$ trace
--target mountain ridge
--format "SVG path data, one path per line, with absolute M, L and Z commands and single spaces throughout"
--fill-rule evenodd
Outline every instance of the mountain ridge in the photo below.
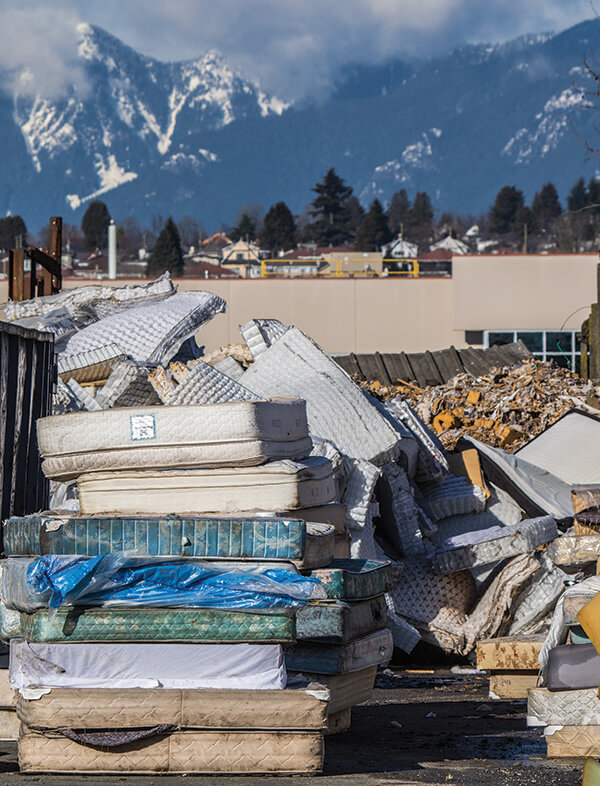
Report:
M 594 113 L 583 108 L 579 84 L 592 86 L 582 62 L 600 28 L 596 21 L 587 21 L 556 34 L 533 34 L 499 44 L 468 44 L 426 60 L 393 59 L 380 66 L 347 65 L 342 69 L 330 96 L 317 102 L 304 101 L 295 105 L 264 93 L 257 82 L 246 77 L 215 49 L 187 61 L 164 63 L 136 51 L 105 30 L 87 25 L 79 26 L 79 62 L 86 75 L 87 91 L 74 83 L 63 98 L 50 100 L 20 92 L 0 93 L 0 130 L 6 143 L 0 154 L 0 176 L 5 186 L 0 196 L 0 214 L 19 212 L 33 229 L 46 222 L 48 215 L 61 215 L 69 222 L 78 222 L 90 199 L 103 198 L 117 220 L 131 214 L 146 223 L 153 214 L 194 215 L 211 228 L 230 221 L 245 203 L 260 202 L 266 207 L 283 199 L 298 213 L 311 198 L 311 186 L 333 165 L 366 204 L 375 196 L 386 202 L 397 188 L 429 191 L 437 209 L 476 213 L 485 212 L 501 186 L 514 182 L 530 198 L 543 182 L 554 180 L 563 198 L 577 177 L 596 175 L 597 165 L 585 161 L 585 150 L 571 128 L 587 141 L 594 140 Z

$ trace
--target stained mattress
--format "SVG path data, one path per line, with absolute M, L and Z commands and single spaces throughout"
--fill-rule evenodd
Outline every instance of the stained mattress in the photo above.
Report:
M 328 712 L 330 716 L 350 708 L 370 699 L 374 685 L 377 670 L 377 666 L 372 666 L 360 670 L 344 674 L 328 675 L 310 673 L 304 674 L 290 674 L 290 679 L 297 677 L 307 680 L 311 683 L 324 685 L 329 691 L 330 696 L 328 706 Z
M 195 689 L 238 690 L 282 690 L 286 684 L 286 674 L 281 645 L 267 644 L 115 643 L 34 643 L 13 639 L 10 644 L 10 687 L 24 693 L 34 686 L 44 685 L 45 689 L 66 688 L 99 688 L 114 691 L 121 689 L 146 689 L 157 688 L 179 690 Z
M 45 476 L 55 480 L 66 480 L 82 474 L 120 470 L 155 469 L 174 467 L 211 467 L 257 465 L 271 459 L 289 459 L 302 458 L 310 453 L 312 443 L 308 435 L 305 402 L 299 399 L 283 399 L 271 401 L 241 401 L 193 406 L 117 408 L 94 412 L 83 412 L 52 416 L 38 420 L 38 438 Z
M 349 603 L 342 601 L 331 601 L 310 603 L 296 613 L 297 640 L 311 640 L 315 641 L 344 643 L 384 628 L 387 620 L 387 607 L 384 596 Z
M 323 763 L 323 731 L 180 731 L 114 748 L 104 749 L 82 745 L 54 732 L 37 732 L 22 726 L 18 744 L 20 770 L 26 772 L 149 773 L 162 772 L 207 774 L 220 773 L 287 773 L 291 774 L 320 771 Z
M 68 610 L 59 609 L 55 612 L 42 610 L 29 614 L 20 613 L 20 632 L 18 637 L 30 642 L 199 642 L 204 643 L 243 642 L 289 643 L 295 640 L 295 626 L 293 617 L 271 614 L 256 614 L 244 612 L 198 609 L 170 608 L 93 608 L 75 607 Z
M 323 644 L 311 642 L 299 642 L 292 648 L 285 651 L 286 668 L 291 671 L 326 675 L 343 674 L 360 670 L 389 662 L 393 653 L 393 641 L 391 632 L 385 629 L 342 645 L 336 644 Z
M 564 726 L 560 728 L 552 727 L 547 727 L 544 733 L 547 746 L 547 758 L 576 758 L 592 756 L 596 757 L 600 756 L 600 726 L 577 726 Z
M 596 562 L 600 555 L 600 538 L 596 535 L 561 535 L 552 542 L 548 548 L 548 553 L 554 564 L 566 566 L 573 565 L 577 566 L 588 563 Z
M 225 511 L 235 512 L 261 508 L 269 510 L 303 508 L 322 505 L 335 500 L 336 492 L 331 463 L 327 458 L 310 457 L 300 462 L 286 461 L 273 461 L 258 467 L 240 467 L 215 469 L 149 470 L 110 472 L 98 472 L 81 475 L 77 480 L 81 513 L 87 515 L 104 514 L 116 511 L 123 515 L 140 515 L 196 514 Z
M 489 534 L 489 530 L 454 537 L 446 541 L 449 545 L 448 550 L 441 550 L 434 554 L 432 561 L 433 570 L 439 574 L 449 573 L 495 562 L 525 553 L 533 552 L 536 548 L 557 538 L 559 533 L 554 519 L 548 516 L 523 521 L 515 526 L 499 528 Z
M 35 556 L 45 554 L 54 554 L 90 556 L 121 551 L 134 551 L 140 555 L 171 556 L 186 556 L 202 558 L 249 559 L 277 559 L 309 562 L 309 566 L 316 563 L 304 559 L 307 550 L 328 553 L 321 542 L 334 540 L 332 531 L 324 525 L 313 527 L 300 520 L 257 518 L 198 517 L 184 518 L 175 516 L 161 517 L 78 517 L 48 513 L 22 517 L 14 517 L 5 521 L 3 531 L 5 552 L 10 556 Z M 318 565 L 329 564 L 319 560 Z M 317 540 L 317 545 L 308 542 Z
M 326 591 L 328 599 L 337 600 L 357 600 L 374 597 L 389 591 L 393 588 L 394 584 L 393 568 L 390 562 L 371 560 L 345 559 L 334 560 L 328 567 L 311 571 L 309 575 L 319 579 Z
M 73 728 L 80 729 L 113 729 L 149 727 L 166 724 L 182 728 L 267 730 L 322 729 L 326 726 L 329 691 L 325 684 L 314 684 L 309 687 L 280 690 L 174 690 L 158 688 L 153 690 L 139 689 L 81 689 L 73 688 L 55 689 L 35 700 L 29 700 L 20 695 L 17 701 L 17 713 L 21 721 L 28 726 L 43 729 Z
M 533 688 L 528 691 L 527 722 L 528 726 L 551 726 L 600 725 L 600 701 L 597 688 L 552 692 L 544 688 Z

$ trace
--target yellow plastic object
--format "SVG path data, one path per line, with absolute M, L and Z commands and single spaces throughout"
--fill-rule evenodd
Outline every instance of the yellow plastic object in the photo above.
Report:
M 597 651 L 600 655 L 600 593 L 597 593 L 577 614 L 577 618 L 582 627 Z
M 600 786 L 600 762 L 593 758 L 588 758 L 584 764 L 583 777 L 583 786 Z

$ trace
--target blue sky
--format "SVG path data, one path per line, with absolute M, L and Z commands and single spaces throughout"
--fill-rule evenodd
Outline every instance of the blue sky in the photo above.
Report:
M 265 89 L 287 99 L 325 92 L 339 66 L 349 62 L 373 63 L 404 54 L 425 56 L 467 42 L 506 40 L 527 32 L 559 31 L 595 14 L 590 0 L 161 0 L 53 0 L 52 4 L 38 0 L 0 0 L 0 68 L 18 69 L 35 61 L 45 64 L 31 75 L 49 93 L 59 91 L 73 76 L 76 48 L 75 27 L 80 21 L 100 25 L 142 53 L 169 61 L 196 57 L 211 47 L 220 50 L 248 75 L 259 80 Z

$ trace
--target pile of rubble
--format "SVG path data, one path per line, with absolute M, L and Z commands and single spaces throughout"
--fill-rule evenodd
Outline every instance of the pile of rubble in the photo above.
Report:
M 409 401 L 419 416 L 439 437 L 445 447 L 452 450 L 461 436 L 466 434 L 488 444 L 513 452 L 547 428 L 574 407 L 595 410 L 600 409 L 600 387 L 595 382 L 583 380 L 575 374 L 550 362 L 543 362 L 530 359 L 520 365 L 498 369 L 489 375 L 478 377 L 465 373 L 457 375 L 445 384 L 423 389 L 409 383 L 401 383 L 397 386 L 384 386 L 375 381 L 356 380 L 361 388 L 383 401 L 400 396 Z
M 565 428 L 580 427 L 560 415 L 572 409 L 587 410 L 596 388 L 565 371 L 531 361 L 480 379 L 463 374 L 444 386 L 421 391 L 410 386 L 388 389 L 355 384 L 330 356 L 300 330 L 269 319 L 254 319 L 239 328 L 244 342 L 204 356 L 196 338 L 203 324 L 226 308 L 222 298 L 207 292 L 177 293 L 167 276 L 145 286 L 129 289 L 87 288 L 8 307 L 9 317 L 56 333 L 59 377 L 54 404 L 56 413 L 132 407 L 141 415 L 161 406 L 194 406 L 299 396 L 305 403 L 313 456 L 324 457 L 331 465 L 343 521 L 318 518 L 314 507 L 311 520 L 335 525 L 339 555 L 347 542 L 353 559 L 392 560 L 397 581 L 386 595 L 389 625 L 396 646 L 409 653 L 420 640 L 462 655 L 470 653 L 479 639 L 503 633 L 533 633 L 545 629 L 564 582 L 564 546 L 560 560 L 550 557 L 550 550 L 561 540 L 557 522 L 564 528 L 572 519 L 569 481 L 558 469 L 544 465 L 544 456 L 565 453 L 559 441 Z M 67 479 L 54 484 L 52 508 L 78 512 L 77 486 Z M 550 447 L 541 453 L 516 454 L 516 448 L 531 435 L 549 435 Z M 510 446 L 513 456 L 496 445 Z

